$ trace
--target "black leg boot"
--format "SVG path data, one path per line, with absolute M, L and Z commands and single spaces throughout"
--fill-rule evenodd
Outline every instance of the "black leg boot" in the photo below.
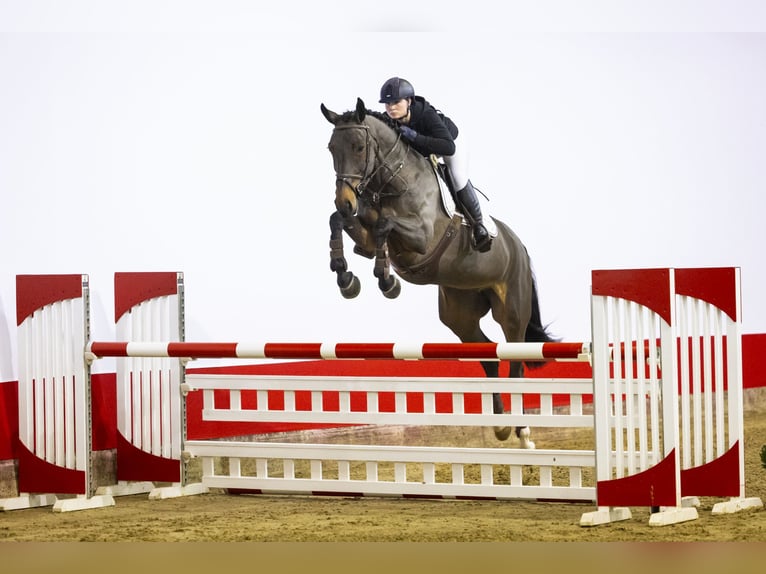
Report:
M 463 212 L 472 228 L 474 241 L 474 247 L 477 251 L 484 252 L 489 251 L 492 239 L 484 225 L 479 202 L 472 184 L 469 180 L 464 188 L 456 192 L 457 199 L 461 206 Z

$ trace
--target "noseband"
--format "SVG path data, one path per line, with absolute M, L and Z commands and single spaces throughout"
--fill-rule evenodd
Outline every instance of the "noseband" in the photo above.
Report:
M 334 130 L 360 129 L 365 131 L 365 144 L 366 154 L 364 171 L 361 175 L 336 172 L 336 181 L 341 181 L 353 190 L 357 198 L 369 196 L 368 200 L 373 205 L 377 205 L 382 197 L 400 195 L 407 191 L 406 185 L 403 190 L 396 190 L 386 193 L 382 192 L 404 167 L 404 156 L 394 162 L 394 165 L 389 165 L 390 158 L 399 147 L 402 134 L 397 134 L 397 138 L 392 147 L 385 156 L 381 158 L 380 148 L 376 139 L 371 135 L 369 126 L 361 124 L 359 125 L 346 125 L 336 126 Z M 385 167 L 391 175 L 375 187 L 378 189 L 368 189 L 369 184 Z M 374 141 L 375 161 L 373 162 L 371 156 L 372 145 Z M 360 180 L 355 187 L 350 180 Z

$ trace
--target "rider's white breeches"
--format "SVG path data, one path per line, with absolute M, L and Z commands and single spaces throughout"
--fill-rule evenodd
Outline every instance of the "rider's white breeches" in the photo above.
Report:
M 469 178 L 468 173 L 469 159 L 468 148 L 466 138 L 459 138 L 455 140 L 455 153 L 451 156 L 445 156 L 444 161 L 450 171 L 455 189 L 455 191 L 460 191 L 467 185 Z

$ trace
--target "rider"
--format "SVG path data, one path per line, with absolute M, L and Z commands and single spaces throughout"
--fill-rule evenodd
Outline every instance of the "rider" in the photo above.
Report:
M 457 143 L 458 129 L 452 121 L 437 110 L 423 96 L 416 96 L 412 84 L 403 78 L 395 77 L 389 79 L 382 85 L 379 102 L 384 104 L 387 115 L 398 122 L 401 135 L 410 142 L 412 147 L 426 157 L 432 154 L 443 157 L 450 173 L 457 200 L 472 227 L 475 247 L 478 251 L 485 252 L 490 249 L 492 239 L 484 225 L 480 207 L 476 193 L 467 175 L 467 156 Z

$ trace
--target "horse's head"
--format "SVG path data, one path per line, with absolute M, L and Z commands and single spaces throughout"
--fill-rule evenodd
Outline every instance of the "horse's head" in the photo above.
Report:
M 345 216 L 353 216 L 357 210 L 358 188 L 370 170 L 370 153 L 369 128 L 363 123 L 366 116 L 366 110 L 361 99 L 358 99 L 356 108 L 353 112 L 340 115 L 328 109 L 322 103 L 321 110 L 325 118 L 335 126 L 328 147 L 332 155 L 336 178 L 335 204 L 338 211 Z
M 335 126 L 328 147 L 332 155 L 336 177 L 335 204 L 337 210 L 345 217 L 354 216 L 357 212 L 359 199 L 367 190 L 369 183 L 374 187 L 374 179 L 382 167 L 389 167 L 379 152 L 379 144 L 385 144 L 390 151 L 397 140 L 397 134 L 382 123 L 367 119 L 374 113 L 366 110 L 364 102 L 358 98 L 355 110 L 338 114 L 321 105 L 321 111 L 325 118 Z M 380 138 L 391 140 L 383 142 Z

